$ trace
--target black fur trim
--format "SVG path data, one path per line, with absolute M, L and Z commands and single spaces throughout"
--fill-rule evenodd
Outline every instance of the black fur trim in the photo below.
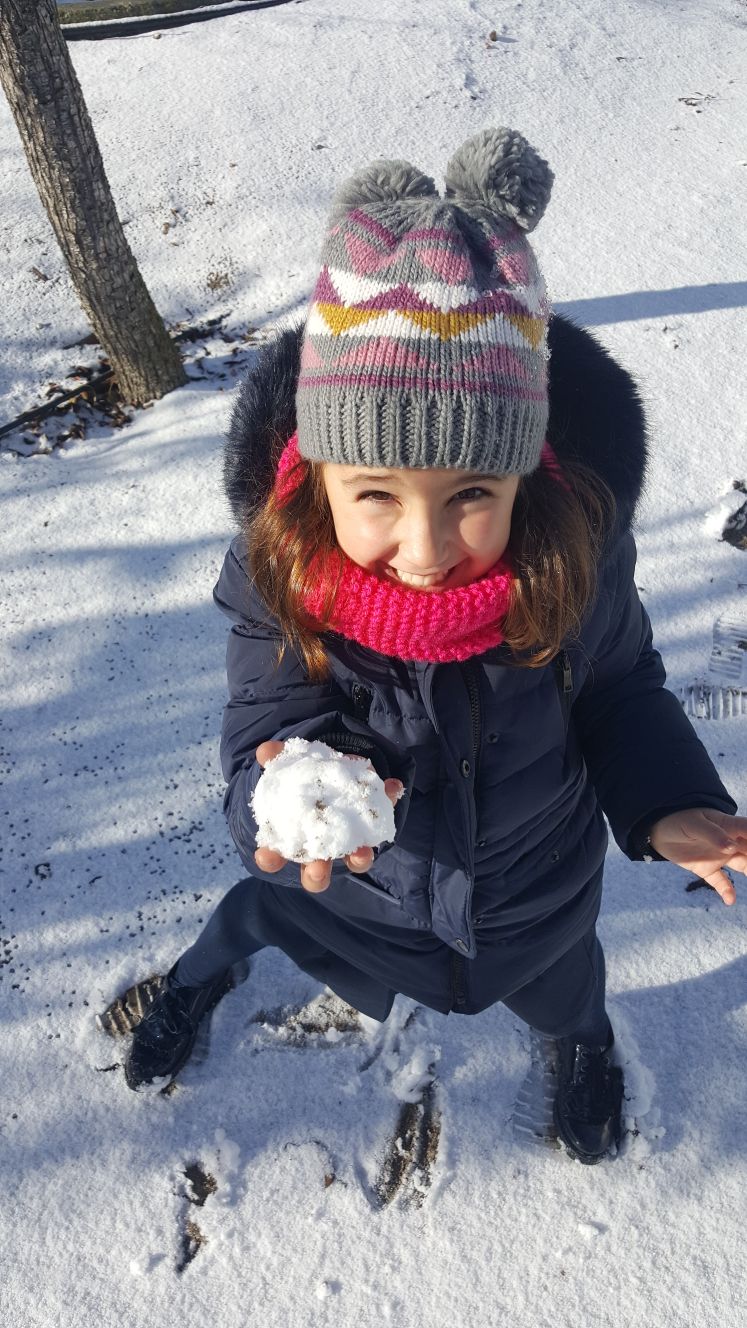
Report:
M 646 424 L 640 395 L 632 377 L 588 331 L 563 316 L 555 315 L 550 320 L 548 335 L 549 351 L 549 405 L 548 438 L 561 464 L 564 458 L 581 461 L 597 472 L 614 493 L 618 506 L 618 528 L 629 528 L 644 483 L 648 452 Z
M 224 485 L 237 525 L 242 526 L 247 517 L 264 501 L 272 486 L 279 456 L 296 427 L 295 396 L 303 329 L 302 325 L 283 332 L 259 351 L 255 365 L 240 385 L 234 404 L 224 452 Z

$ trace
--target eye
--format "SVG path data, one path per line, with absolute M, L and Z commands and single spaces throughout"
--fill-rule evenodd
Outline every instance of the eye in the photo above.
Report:
M 454 496 L 454 500 L 477 501 L 483 497 L 487 497 L 491 496 L 487 491 L 479 487 L 472 487 L 461 491 Z M 471 498 L 465 495 L 473 495 Z
M 488 492 L 482 488 L 476 486 L 465 489 L 454 495 L 451 501 L 462 501 L 471 502 L 478 501 L 482 498 L 491 496 Z M 385 502 L 394 496 L 386 491 L 366 491 L 358 496 L 360 500 L 369 500 L 375 503 Z

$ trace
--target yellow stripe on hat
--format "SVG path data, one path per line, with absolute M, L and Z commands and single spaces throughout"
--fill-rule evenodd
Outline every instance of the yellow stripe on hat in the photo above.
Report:
M 401 319 L 444 341 L 452 340 L 486 324 L 499 323 L 504 320 L 514 326 L 524 339 L 535 351 L 541 343 L 545 330 L 545 324 L 543 320 L 521 315 L 498 314 L 494 311 L 481 313 L 465 311 L 457 312 L 443 312 L 435 310 L 377 309 L 366 309 L 321 302 L 317 302 L 311 311 L 318 315 L 334 337 L 338 336 L 352 329 L 384 318 Z
M 528 316 L 505 314 L 506 318 L 521 334 L 534 350 L 538 348 L 545 333 L 546 325 L 542 319 L 535 319 Z
M 361 324 L 378 319 L 395 316 L 413 324 L 445 341 L 456 337 L 495 318 L 495 313 L 445 312 L 422 310 L 363 309 L 318 302 L 314 307 L 334 335 L 339 335 Z
M 414 324 L 446 341 L 459 336 L 466 331 L 493 320 L 495 316 L 493 310 L 489 313 L 453 312 L 444 312 L 424 310 L 400 310 L 400 316 Z
M 319 302 L 314 305 L 314 309 L 326 323 L 333 335 L 338 335 L 345 331 L 362 323 L 386 316 L 391 311 L 385 310 L 360 309 Z

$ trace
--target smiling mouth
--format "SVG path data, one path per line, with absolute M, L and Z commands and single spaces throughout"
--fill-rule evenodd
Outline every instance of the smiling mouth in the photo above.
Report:
M 388 570 L 400 583 L 409 587 L 426 590 L 443 586 L 449 579 L 454 571 L 453 567 L 442 573 L 429 576 L 421 576 L 403 572 L 389 565 Z

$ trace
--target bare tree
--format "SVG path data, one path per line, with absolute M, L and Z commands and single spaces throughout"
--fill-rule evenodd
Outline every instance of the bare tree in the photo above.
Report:
M 168 333 L 144 283 L 118 217 L 94 131 L 58 20 L 55 0 L 0 0 L 0 82 L 8 98 L 37 188 L 70 271 L 74 287 L 95 334 L 110 360 L 121 393 L 128 402 L 139 403 L 159 397 L 186 381 L 178 349 Z

